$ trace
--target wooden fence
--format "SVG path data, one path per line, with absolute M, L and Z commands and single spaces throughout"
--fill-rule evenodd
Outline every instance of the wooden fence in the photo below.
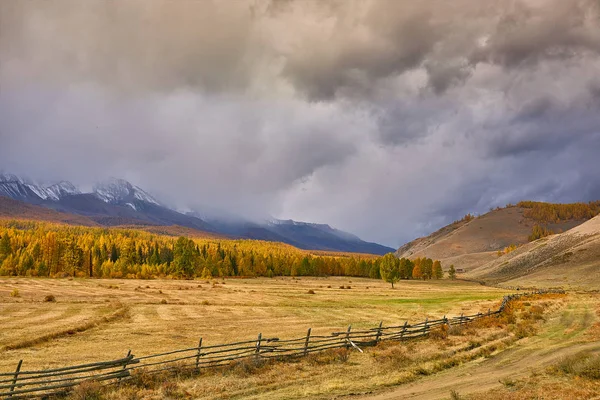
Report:
M 426 336 L 433 330 L 443 325 L 460 325 L 469 323 L 477 319 L 502 313 L 509 302 L 523 296 L 553 292 L 565 293 L 563 291 L 540 291 L 506 296 L 498 310 L 435 320 L 428 320 L 418 323 L 383 327 L 381 322 L 377 327 L 363 330 L 353 330 L 351 325 L 345 331 L 335 332 L 330 335 L 313 335 L 309 328 L 305 337 L 294 339 L 265 338 L 259 333 L 256 339 L 225 344 L 205 346 L 201 338 L 197 346 L 148 356 L 136 357 L 129 351 L 125 357 L 117 360 L 53 369 L 33 371 L 22 371 L 22 359 L 14 372 L 0 373 L 0 398 L 15 400 L 25 398 L 40 397 L 67 392 L 73 387 L 87 381 L 102 382 L 106 384 L 117 384 L 132 377 L 132 373 L 142 370 L 147 374 L 162 373 L 166 371 L 196 370 L 225 366 L 236 360 L 252 358 L 261 360 L 278 359 L 286 359 L 305 356 L 309 354 L 330 349 L 345 348 L 353 348 L 361 352 L 361 347 L 374 346 L 381 341 L 390 340 L 400 341 Z

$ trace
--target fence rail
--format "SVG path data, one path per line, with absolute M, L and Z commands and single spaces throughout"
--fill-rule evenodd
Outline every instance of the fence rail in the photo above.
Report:
M 121 359 L 53 369 L 26 371 L 22 370 L 23 360 L 19 362 L 14 372 L 0 373 L 0 398 L 15 400 L 24 398 L 39 397 L 66 392 L 73 387 L 88 381 L 103 382 L 109 384 L 117 384 L 131 377 L 133 372 L 141 370 L 145 373 L 152 374 L 175 370 L 188 369 L 199 370 L 227 365 L 234 361 L 253 357 L 263 359 L 280 359 L 306 356 L 313 353 L 331 349 L 346 348 L 354 348 L 362 352 L 361 347 L 374 346 L 381 341 L 390 340 L 398 341 L 419 338 L 444 325 L 462 325 L 484 317 L 501 314 L 509 303 L 519 297 L 550 293 L 565 293 L 560 290 L 547 290 L 527 293 L 505 296 L 498 310 L 482 313 L 430 320 L 412 324 L 405 322 L 404 324 L 384 327 L 382 323 L 374 328 L 353 331 L 351 325 L 344 331 L 334 332 L 330 335 L 312 335 L 312 329 L 308 329 L 306 336 L 294 339 L 264 338 L 261 333 L 253 340 L 206 346 L 200 338 L 198 346 L 140 357 L 136 357 L 129 351 L 125 357 Z

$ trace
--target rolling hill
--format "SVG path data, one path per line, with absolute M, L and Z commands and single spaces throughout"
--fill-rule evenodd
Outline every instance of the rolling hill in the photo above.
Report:
M 506 286 L 561 287 L 598 289 L 600 281 L 600 215 L 566 232 L 542 238 L 522 246 L 516 250 L 492 261 L 479 268 L 465 274 L 469 278 Z
M 457 268 L 468 271 L 472 271 L 498 258 L 498 251 L 502 251 L 510 246 L 518 246 L 528 243 L 534 225 L 542 224 L 554 232 L 563 232 L 583 223 L 587 219 L 578 215 L 574 218 L 553 218 L 546 220 L 534 213 L 538 209 L 531 206 L 545 203 L 529 203 L 525 202 L 520 206 L 511 206 L 504 208 L 498 208 L 478 217 L 466 218 L 446 226 L 426 237 L 419 238 L 400 247 L 396 253 L 399 257 L 412 258 L 425 256 L 434 259 L 439 259 L 446 270 L 452 263 Z

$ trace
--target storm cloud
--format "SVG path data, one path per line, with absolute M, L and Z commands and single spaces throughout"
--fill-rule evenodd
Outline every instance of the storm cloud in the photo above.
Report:
M 45 181 L 67 179 L 85 187 L 110 176 L 122 177 L 150 191 L 165 202 L 181 209 L 216 209 L 253 218 L 276 217 L 327 223 L 394 247 L 471 212 L 485 212 L 491 207 L 526 199 L 550 201 L 586 201 L 600 198 L 600 4 L 598 0 L 444 0 L 268 1 L 67 0 L 39 1 L 3 0 L 0 4 L 0 169 Z

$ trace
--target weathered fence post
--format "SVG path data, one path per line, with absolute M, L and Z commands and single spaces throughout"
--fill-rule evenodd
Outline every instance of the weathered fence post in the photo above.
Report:
M 461 312 L 460 318 L 459 321 L 460 326 L 464 325 L 463 324 L 464 313 Z
M 491 310 L 492 309 L 488 308 L 488 316 L 487 314 L 488 318 L 491 314 Z
M 199 361 L 201 356 L 201 352 L 202 346 L 203 338 L 200 338 L 197 352 L 196 361 L 196 369 L 199 373 Z
M 375 340 L 375 344 L 377 344 L 379 343 L 382 332 L 382 327 L 383 321 L 381 321 L 378 328 L 377 327 L 377 332 Z
M 429 332 L 428 324 L 428 317 L 426 317 L 424 328 L 424 333 L 426 336 Z
M 407 329 L 408 321 L 406 321 L 403 327 L 400 338 L 402 340 L 405 333 Z
M 350 334 L 352 325 L 349 325 L 347 331 L 346 335 L 347 347 L 350 347 Z
M 13 379 L 10 389 L 10 392 L 11 394 L 7 397 L 12 398 L 12 392 L 13 392 L 16 386 L 17 380 L 19 375 L 23 360 L 20 360 L 17 366 Z
M 309 328 L 307 332 L 306 340 L 305 341 L 304 351 L 304 355 L 305 357 L 308 353 L 309 340 L 310 338 L 311 332 L 311 328 Z
M 259 333 L 258 335 L 258 339 L 256 344 L 256 348 L 255 352 L 257 356 L 258 355 L 260 354 L 260 350 L 262 338 L 262 333 Z
M 123 372 L 126 371 L 127 367 L 128 364 L 131 359 L 130 360 L 131 354 L 131 350 L 129 350 L 127 354 L 125 363 L 124 364 L 122 370 Z M 120 384 L 122 379 L 122 373 L 118 378 L 118 384 Z

